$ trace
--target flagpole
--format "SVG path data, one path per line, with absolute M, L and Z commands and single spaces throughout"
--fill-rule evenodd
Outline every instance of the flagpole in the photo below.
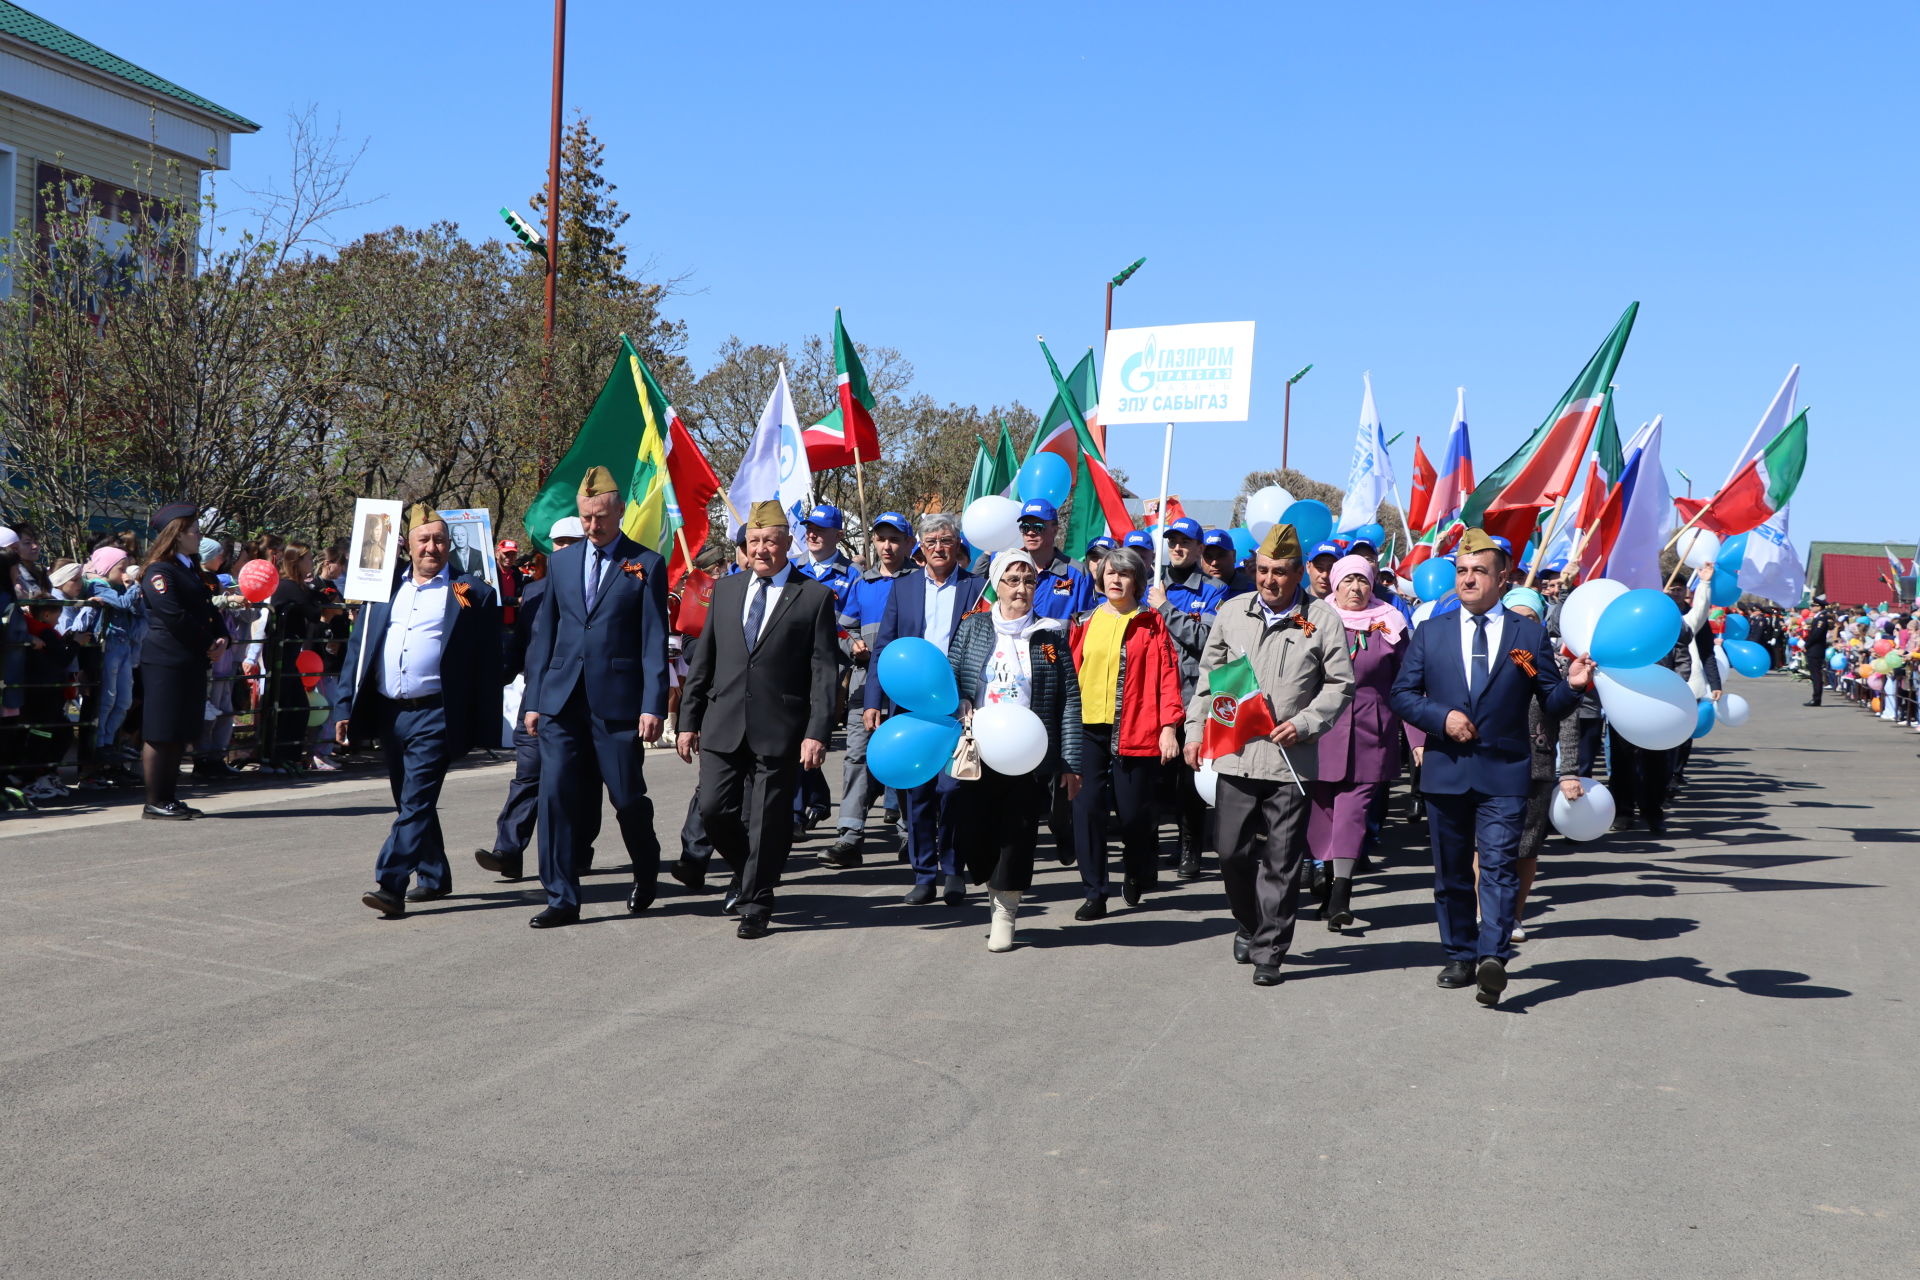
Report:
M 1546 535 L 1542 537 L 1523 585 L 1528 588 L 1532 588 L 1547 551 L 1559 531 L 1567 495 L 1563 494 L 1556 502 L 1549 518 Z
M 1162 465 L 1160 475 L 1158 518 L 1161 536 L 1154 540 L 1154 561 L 1151 585 L 1160 585 L 1163 564 L 1165 531 L 1167 526 L 1167 506 L 1171 452 L 1175 424 L 1169 421 L 1166 425 Z
M 1391 488 L 1394 497 L 1396 508 L 1402 516 L 1404 534 L 1409 540 L 1409 550 L 1410 552 L 1415 536 L 1405 506 L 1397 487 L 1397 477 Z M 1388 568 L 1393 571 L 1391 564 Z

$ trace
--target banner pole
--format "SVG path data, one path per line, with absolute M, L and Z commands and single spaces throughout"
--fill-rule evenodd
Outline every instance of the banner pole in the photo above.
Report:
M 1547 524 L 1547 533 L 1542 536 L 1523 585 L 1528 588 L 1532 588 L 1547 550 L 1560 530 L 1563 510 L 1567 495 L 1563 494 L 1556 502 Z
M 1170 464 L 1174 429 L 1174 423 L 1166 423 L 1160 479 L 1157 521 L 1162 535 L 1154 541 L 1154 554 L 1153 577 L 1149 588 L 1160 584 L 1164 558 L 1164 538 L 1167 525 L 1167 510 Z

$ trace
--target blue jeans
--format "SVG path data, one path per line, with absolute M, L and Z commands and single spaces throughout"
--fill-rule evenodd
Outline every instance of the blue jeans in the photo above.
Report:
M 102 651 L 99 704 L 95 745 L 97 749 L 109 747 L 118 735 L 132 704 L 134 670 L 136 650 L 131 643 L 109 641 Z
M 381 733 L 393 797 L 398 811 L 377 859 L 376 878 L 382 889 L 397 896 L 406 893 L 409 878 L 417 874 L 420 889 L 450 888 L 451 873 L 436 807 L 451 757 L 444 707 L 433 707 L 415 710 L 398 710 L 388 707 Z

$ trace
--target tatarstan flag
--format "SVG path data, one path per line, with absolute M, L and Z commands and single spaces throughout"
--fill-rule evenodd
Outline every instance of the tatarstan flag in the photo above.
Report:
M 1806 465 L 1808 432 L 1807 411 L 1803 411 L 1753 459 L 1740 469 L 1710 500 L 1678 499 L 1675 504 L 1683 518 L 1722 537 L 1733 537 L 1762 525 L 1788 504 Z
M 855 347 L 846 332 L 839 309 L 835 313 L 834 352 L 838 407 L 825 418 L 802 433 L 810 470 L 816 471 L 879 460 L 880 448 L 872 412 L 876 404 Z
M 1109 533 L 1117 539 L 1135 527 L 1118 485 L 1104 462 L 1104 455 L 1095 434 L 1097 427 L 1097 380 L 1091 348 L 1082 358 L 1071 375 L 1063 376 L 1043 340 L 1041 346 L 1056 386 L 1056 395 L 1037 431 L 1027 459 L 1044 450 L 1058 454 L 1078 475 L 1084 460 L 1086 475 Z M 1092 411 L 1083 410 L 1079 395 L 1094 394 Z M 1070 553 L 1078 555 L 1085 545 L 1070 548 Z M 1079 488 L 1076 484 L 1075 507 L 1080 505 Z M 1076 514 L 1073 524 L 1080 527 L 1083 517 Z
M 1637 302 L 1630 304 L 1614 328 L 1543 423 L 1518 450 L 1475 487 L 1460 517 L 1468 527 L 1481 527 L 1491 534 L 1506 537 L 1517 548 L 1531 536 L 1539 509 L 1550 506 L 1571 492 L 1594 430 L 1599 423 L 1609 387 L 1637 315 Z
M 1277 725 L 1266 697 L 1262 694 L 1249 655 L 1243 655 L 1211 671 L 1207 678 L 1209 703 L 1208 717 L 1204 723 L 1200 754 L 1203 759 L 1214 759 L 1238 752 L 1248 743 L 1272 733 Z

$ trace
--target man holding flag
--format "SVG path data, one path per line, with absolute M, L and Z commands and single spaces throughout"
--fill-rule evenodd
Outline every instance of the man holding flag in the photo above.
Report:
M 1236 962 L 1253 964 L 1255 985 L 1279 985 L 1281 963 L 1293 935 L 1309 805 L 1303 782 L 1315 777 L 1316 741 L 1345 710 L 1353 695 L 1353 672 L 1342 621 L 1330 606 L 1301 590 L 1305 561 L 1293 526 L 1276 523 L 1255 553 L 1255 593 L 1223 604 L 1201 655 L 1199 683 L 1186 711 L 1186 760 L 1196 770 L 1205 758 L 1217 762 L 1217 838 L 1223 883 L 1238 927 L 1233 950 Z

